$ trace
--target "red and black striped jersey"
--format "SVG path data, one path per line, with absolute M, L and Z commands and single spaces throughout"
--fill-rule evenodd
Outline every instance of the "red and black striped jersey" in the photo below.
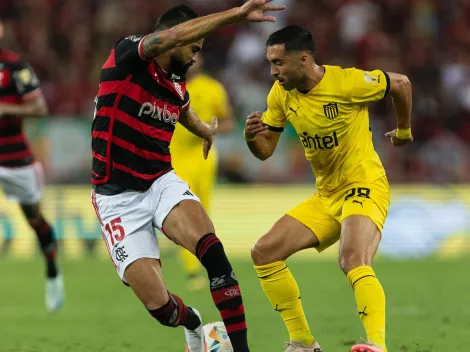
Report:
M 30 99 L 34 99 L 41 94 L 39 87 L 39 80 L 31 67 L 26 63 L 21 60 L 20 56 L 10 51 L 0 49 L 0 103 L 15 104 L 20 104 Z M 0 115 L 0 166 L 7 167 L 18 167 L 28 165 L 33 162 L 33 156 L 23 130 L 23 122 L 21 117 L 5 115 Z
M 147 59 L 143 52 L 142 45 L 144 37 L 134 35 L 122 39 L 117 42 L 101 70 L 99 90 L 95 100 L 96 106 L 92 129 L 92 144 L 93 164 L 91 181 L 98 193 L 102 185 L 111 185 L 123 189 L 142 191 L 149 189 L 155 180 L 172 169 L 169 145 L 181 112 L 189 107 L 189 95 L 186 89 L 185 79 L 174 75 L 170 77 L 161 69 L 153 59 Z

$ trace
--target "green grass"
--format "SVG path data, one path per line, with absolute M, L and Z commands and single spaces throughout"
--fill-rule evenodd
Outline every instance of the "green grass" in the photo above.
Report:
M 121 284 L 109 260 L 95 259 L 62 262 L 66 286 L 66 303 L 62 310 L 54 314 L 46 314 L 43 302 L 43 265 L 39 259 L 28 261 L 0 259 L 0 351 L 95 352 L 138 352 L 184 352 L 184 342 L 181 329 L 162 328 L 148 314 L 133 295 L 132 291 Z M 378 261 L 375 267 L 387 294 L 389 352 L 426 351 L 441 352 L 470 350 L 470 260 L 455 261 L 420 261 L 402 262 Z M 350 345 L 365 335 L 356 310 L 352 290 L 334 262 L 292 260 L 289 265 L 299 283 L 306 313 L 315 337 L 321 342 L 325 352 L 347 352 Z M 249 261 L 238 259 L 233 263 L 241 282 L 247 314 L 251 351 L 282 351 L 283 342 L 288 338 L 279 315 L 271 308 L 262 291 Z M 195 305 L 203 314 L 206 322 L 219 319 L 207 290 L 194 294 L 187 291 L 179 264 L 171 258 L 171 253 L 165 253 L 163 268 L 170 291 L 178 293 L 188 305 Z

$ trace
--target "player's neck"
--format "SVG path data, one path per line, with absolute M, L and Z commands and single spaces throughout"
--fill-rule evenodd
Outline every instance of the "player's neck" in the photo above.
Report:
M 325 68 L 314 63 L 311 68 L 306 73 L 304 81 L 297 88 L 298 91 L 303 92 L 307 92 L 311 90 L 316 86 L 317 86 L 322 79 L 325 73 Z
M 166 74 L 171 75 L 171 58 L 165 55 L 161 55 L 161 56 L 155 58 L 155 60 L 158 65 L 165 73 Z

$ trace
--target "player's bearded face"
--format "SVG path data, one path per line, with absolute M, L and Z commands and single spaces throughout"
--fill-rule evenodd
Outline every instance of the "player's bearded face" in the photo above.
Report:
M 290 53 L 285 50 L 283 45 L 274 45 L 269 47 L 268 48 L 267 57 L 271 64 L 271 74 L 279 83 L 287 91 L 294 89 L 301 83 L 303 75 L 303 69 L 298 56 L 298 53 L 294 52 Z
M 181 50 L 174 53 L 171 57 L 171 64 L 172 70 L 175 75 L 181 76 L 185 76 L 189 69 L 193 64 L 194 63 L 193 58 L 193 56 L 188 56 L 183 54 L 185 53 Z

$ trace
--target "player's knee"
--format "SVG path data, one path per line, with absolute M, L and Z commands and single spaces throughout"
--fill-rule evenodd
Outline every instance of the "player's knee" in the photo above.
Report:
M 339 260 L 339 265 L 342 271 L 346 274 L 352 270 L 360 266 L 369 265 L 370 267 L 371 262 L 367 260 L 365 255 L 363 255 L 360 251 L 352 250 L 345 250 L 340 253 Z
M 254 264 L 258 266 L 263 265 L 269 264 L 278 260 L 281 260 L 276 258 L 276 252 L 274 248 L 273 248 L 267 243 L 261 239 L 251 248 L 251 256 Z

